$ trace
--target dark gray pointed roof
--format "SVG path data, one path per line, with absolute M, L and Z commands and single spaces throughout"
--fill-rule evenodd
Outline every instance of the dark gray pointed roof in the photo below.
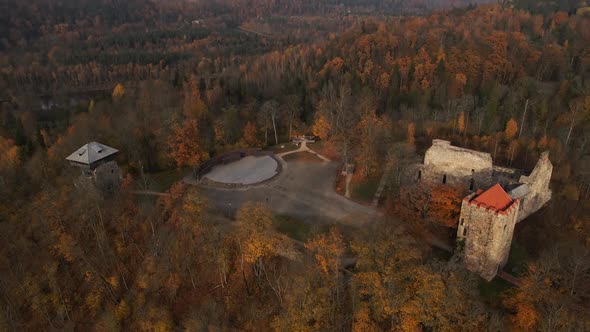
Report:
M 89 165 L 107 157 L 117 153 L 118 150 L 100 143 L 95 142 L 91 142 L 81 147 L 75 152 L 66 158 L 66 160 L 73 162 Z

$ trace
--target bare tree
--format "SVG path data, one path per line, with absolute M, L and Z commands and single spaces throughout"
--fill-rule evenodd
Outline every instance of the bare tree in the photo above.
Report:
M 302 110 L 299 103 L 298 96 L 294 95 L 291 95 L 287 96 L 285 101 L 286 105 L 285 110 L 289 125 L 289 140 L 292 136 L 292 133 L 293 123 L 296 117 L 300 115 Z
M 278 138 L 276 122 L 276 117 L 279 109 L 279 105 L 275 100 L 271 100 L 266 102 L 262 105 L 262 113 L 266 116 L 270 116 L 272 123 L 274 131 L 275 140 L 275 144 L 279 144 Z

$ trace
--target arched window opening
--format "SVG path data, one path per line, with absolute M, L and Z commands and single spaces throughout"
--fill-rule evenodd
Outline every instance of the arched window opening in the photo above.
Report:
M 470 181 L 470 186 L 469 190 L 472 191 L 474 190 L 475 185 L 475 181 L 472 177 Z
M 467 228 L 466 226 L 463 230 L 463 236 L 465 237 L 467 234 Z
M 421 170 L 419 170 L 418 175 L 418 180 L 421 180 L 422 174 Z
M 442 183 L 445 184 L 447 183 L 447 176 L 445 173 L 443 176 Z
M 463 226 L 464 224 L 464 218 L 461 218 L 460 225 Z

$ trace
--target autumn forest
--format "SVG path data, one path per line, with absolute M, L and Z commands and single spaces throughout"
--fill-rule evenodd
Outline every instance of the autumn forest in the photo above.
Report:
M 590 34 L 590 2 L 573 0 L 436 1 L 320 0 L 76 0 L 4 0 L 0 4 L 0 331 L 528 331 L 590 330 Z M 505 273 L 488 282 L 463 267 L 461 246 L 454 246 L 461 203 L 469 188 L 449 186 L 426 187 L 407 180 L 407 175 L 423 158 L 433 139 L 443 139 L 462 147 L 491 154 L 494 165 L 530 171 L 546 150 L 554 166 L 551 181 L 552 199 L 541 209 L 516 226 Z M 313 154 L 325 156 L 335 163 L 328 202 L 351 201 L 364 211 L 376 206 L 373 218 L 356 215 L 345 221 L 332 218 L 338 211 L 308 217 L 267 198 L 245 200 L 242 205 L 187 181 L 206 165 L 233 151 L 257 150 L 275 156 L 298 148 L 289 141 L 300 134 L 313 138 L 309 155 L 293 154 L 277 171 L 295 170 L 300 165 L 322 165 Z M 123 174 L 118 188 L 108 193 L 83 189 L 75 183 L 81 172 L 64 159 L 92 140 L 120 150 L 115 159 Z M 348 178 L 339 172 L 354 164 L 354 171 Z M 296 196 L 298 203 L 312 198 Z

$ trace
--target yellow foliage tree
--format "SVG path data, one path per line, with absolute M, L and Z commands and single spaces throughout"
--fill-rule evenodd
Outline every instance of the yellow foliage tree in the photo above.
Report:
M 337 274 L 340 266 L 340 260 L 345 250 L 343 236 L 334 228 L 332 228 L 328 235 L 322 234 L 315 238 L 304 246 L 313 253 L 319 268 L 319 271 L 326 276 Z
M 15 145 L 13 140 L 7 139 L 0 136 L 0 156 L 3 156 L 0 159 L 0 176 L 4 172 L 15 170 L 18 166 L 20 164 L 19 151 L 18 147 Z
M 514 157 L 517 153 L 519 146 L 518 140 L 514 140 L 512 141 L 511 141 L 508 148 L 508 152 L 509 156 L 508 155 L 509 163 L 512 164 Z
M 367 306 L 363 306 L 355 312 L 354 317 L 352 329 L 353 332 L 357 332 L 374 331 L 378 329 L 375 324 L 372 320 L 370 316 L 370 310 Z
M 319 136 L 322 140 L 326 140 L 329 136 L 331 129 L 331 125 L 327 120 L 322 114 L 317 114 L 316 117 L 312 130 L 314 135 Z
M 272 219 L 272 215 L 269 209 L 265 206 L 259 203 L 245 203 L 238 211 L 236 217 L 236 224 L 239 228 L 238 235 L 240 242 L 242 252 L 245 260 L 249 263 L 254 263 L 263 257 L 274 253 L 277 246 L 276 238 L 273 236 Z
M 415 142 L 415 124 L 412 122 L 411 121 L 408 125 L 407 136 L 408 144 L 414 146 Z
M 118 83 L 113 90 L 112 95 L 113 99 L 117 100 L 123 97 L 124 96 L 126 91 L 125 90 L 124 86 L 120 83 Z
M 458 121 L 457 123 L 457 127 L 459 131 L 459 133 L 464 133 L 465 131 L 465 113 L 463 112 L 462 111 L 459 115 Z
M 130 313 L 130 308 L 126 300 L 124 299 L 123 298 L 115 308 L 115 317 L 118 322 L 122 321 L 128 317 Z
M 201 98 L 198 82 L 194 76 L 189 79 L 189 81 L 184 84 L 184 98 L 183 113 L 186 118 L 195 119 L 201 119 L 208 112 L 208 108 Z

